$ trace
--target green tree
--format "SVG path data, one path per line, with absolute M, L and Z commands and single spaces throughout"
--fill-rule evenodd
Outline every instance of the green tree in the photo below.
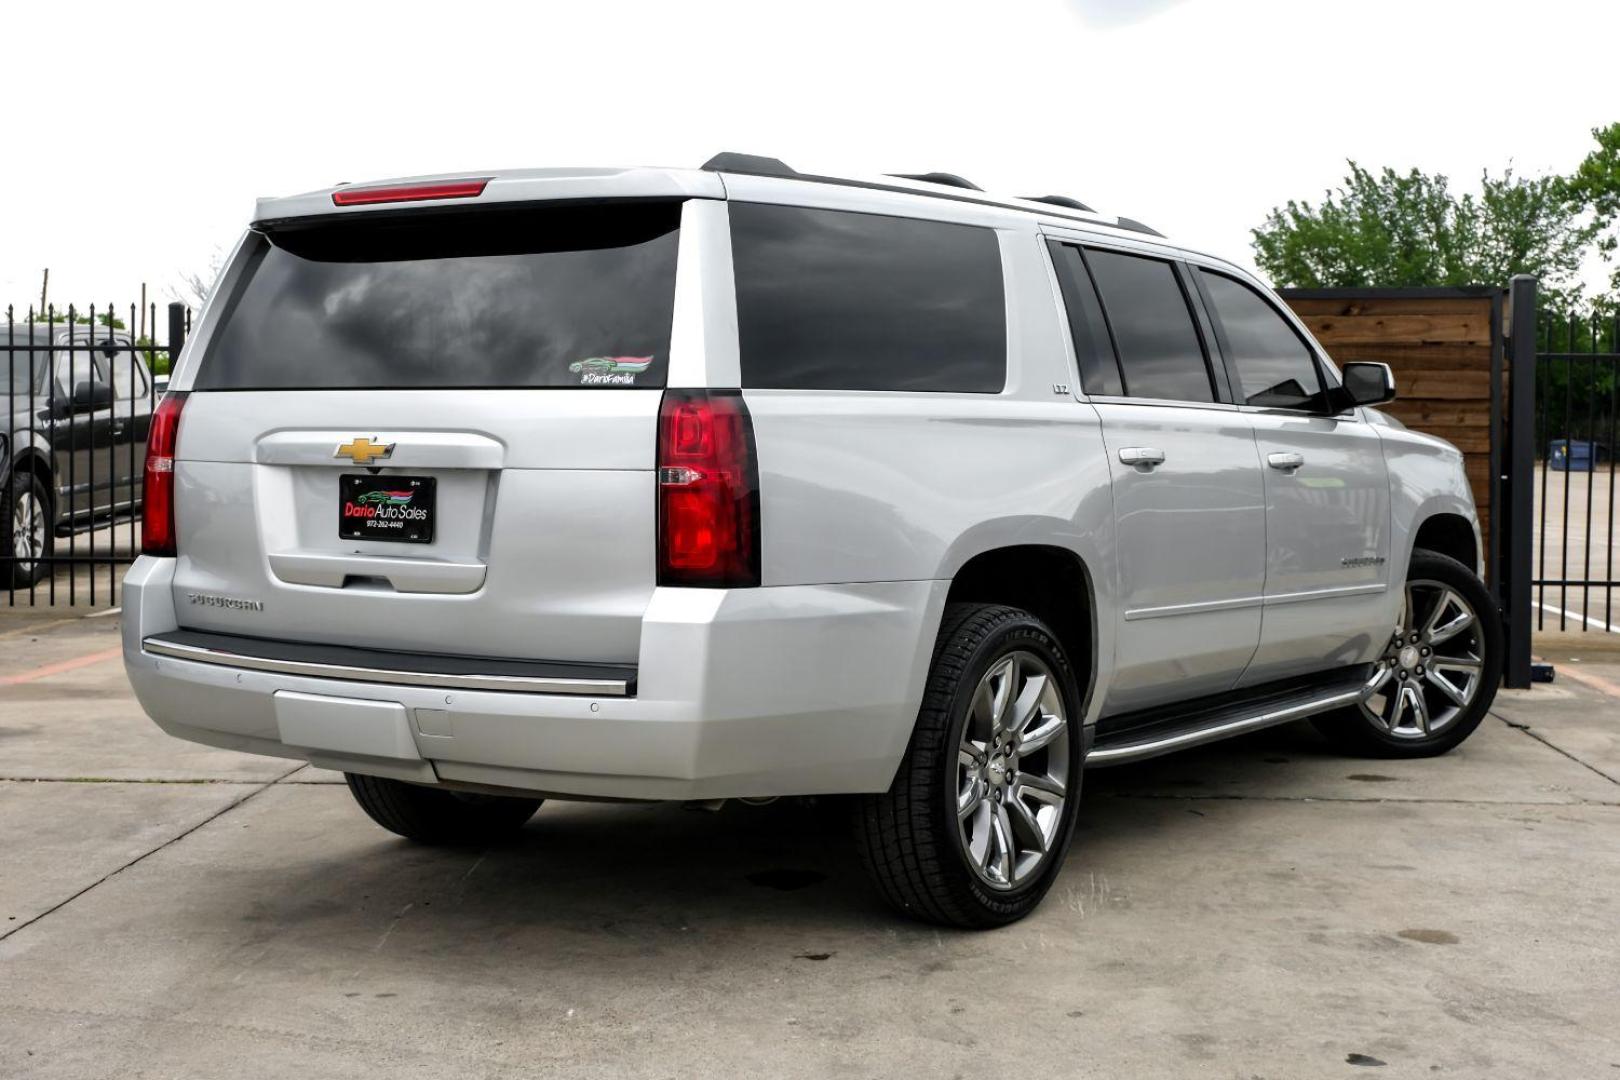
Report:
M 1293 200 L 1272 211 L 1252 236 L 1258 264 L 1280 287 L 1399 287 L 1505 283 L 1514 273 L 1535 273 L 1548 293 L 1572 299 L 1581 291 L 1576 278 L 1583 254 L 1599 232 L 1564 177 L 1520 178 L 1509 169 L 1499 176 L 1483 173 L 1480 192 L 1453 193 L 1447 177 L 1414 169 L 1404 174 L 1386 167 L 1375 174 L 1352 161 L 1341 187 L 1328 192 L 1319 204 Z
M 31 308 L 29 313 L 36 321 L 37 326 L 52 323 L 65 327 L 70 324 L 75 325 L 90 325 L 91 318 L 83 312 L 71 307 L 65 310 L 58 310 L 52 305 L 48 310 L 35 313 Z M 95 317 L 96 325 L 113 329 L 126 329 L 126 323 L 109 312 L 102 312 Z
M 1568 197 L 1592 211 L 1594 227 L 1600 232 L 1598 246 L 1606 261 L 1611 260 L 1620 244 L 1620 123 L 1613 123 L 1606 127 L 1594 128 L 1592 134 L 1598 145 L 1591 151 L 1567 180 Z M 1620 268 L 1611 275 L 1610 286 L 1613 293 L 1620 294 Z

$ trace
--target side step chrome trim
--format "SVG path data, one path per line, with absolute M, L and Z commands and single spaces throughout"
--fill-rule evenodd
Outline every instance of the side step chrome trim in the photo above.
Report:
M 1142 742 L 1094 748 L 1086 758 L 1086 765 L 1102 767 L 1133 762 L 1285 723 L 1356 703 L 1362 692 L 1361 686 L 1307 701 L 1293 704 L 1245 717 L 1224 720 L 1208 727 L 1175 732 Z
M 221 649 L 148 637 L 142 643 L 142 651 L 150 655 L 234 668 L 288 675 L 371 683 L 437 688 L 602 696 L 629 696 L 630 679 L 588 678 L 409 671 L 257 656 Z

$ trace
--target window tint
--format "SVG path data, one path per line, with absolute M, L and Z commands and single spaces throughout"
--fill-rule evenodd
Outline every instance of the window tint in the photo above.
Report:
M 1118 365 L 1092 280 L 1078 248 L 1071 245 L 1049 242 L 1068 316 L 1083 389 L 1088 395 L 1121 396 L 1123 391 Z
M 46 381 L 46 373 L 51 370 L 51 352 L 34 352 L 31 346 L 45 346 L 50 341 L 43 331 L 31 335 L 27 325 L 0 325 L 0 394 L 12 398 L 28 395 L 43 388 Z
M 1242 405 L 1284 408 L 1303 408 L 1315 405 L 1322 391 L 1321 382 L 1310 350 L 1289 324 L 1257 291 L 1236 280 L 1217 273 L 1199 271 L 1212 303 L 1223 351 L 1236 369 L 1241 388 L 1237 396 Z
M 1000 392 L 1006 377 L 1005 303 L 998 242 L 994 230 L 897 217 L 733 202 L 730 207 L 743 386 L 756 388 Z
M 9 398 L 28 395 L 31 388 L 28 361 L 28 353 L 19 349 L 14 352 L 7 351 L 8 363 L 7 373 L 0 373 L 0 393 L 4 393 Z M 34 368 L 32 386 L 37 387 L 41 380 L 38 373 L 40 369 Z
M 1198 333 L 1173 266 L 1161 260 L 1088 249 L 1086 253 L 1119 355 L 1126 393 L 1133 397 L 1209 402 L 1214 400 L 1211 379 Z
M 120 349 L 109 362 L 111 378 L 117 399 L 124 400 L 146 397 L 148 392 L 145 375 L 128 348 L 128 340 L 119 339 L 118 345 L 126 347 Z
M 657 202 L 476 211 L 447 214 L 357 215 L 324 225 L 274 231 L 258 238 L 198 372 L 196 389 L 571 387 L 659 387 L 664 381 L 671 330 L 680 203 Z

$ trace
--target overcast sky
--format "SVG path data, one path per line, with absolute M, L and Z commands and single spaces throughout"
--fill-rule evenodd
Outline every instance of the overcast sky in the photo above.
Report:
M 1620 41 L 1620 4 L 1572 0 L 1355 0 L 1093 0 L 725 2 L 455 3 L 151 3 L 10 5 L 0 87 L 10 129 L 0 156 L 0 304 L 37 300 L 41 267 L 51 267 L 53 301 L 128 303 L 145 281 L 159 300 L 235 241 L 257 197 L 402 174 L 560 165 L 695 165 L 722 149 L 778 156 L 797 168 L 834 174 L 953 170 L 998 193 L 1068 193 L 1104 210 L 1139 218 L 1181 241 L 1250 263 L 1249 229 L 1287 198 L 1316 198 L 1344 174 L 1344 160 L 1448 172 L 1459 187 L 1509 163 L 1527 175 L 1571 168 L 1586 151 L 1591 127 L 1620 119 L 1620 90 L 1609 62 L 1577 55 L 1583 43 Z

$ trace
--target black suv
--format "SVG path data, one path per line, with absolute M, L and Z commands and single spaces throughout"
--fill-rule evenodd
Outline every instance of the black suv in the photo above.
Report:
M 47 574 L 58 534 L 140 505 L 143 461 L 154 396 L 152 377 L 144 357 L 128 334 L 101 328 L 0 324 L 0 519 L 0 588 L 32 585 Z

